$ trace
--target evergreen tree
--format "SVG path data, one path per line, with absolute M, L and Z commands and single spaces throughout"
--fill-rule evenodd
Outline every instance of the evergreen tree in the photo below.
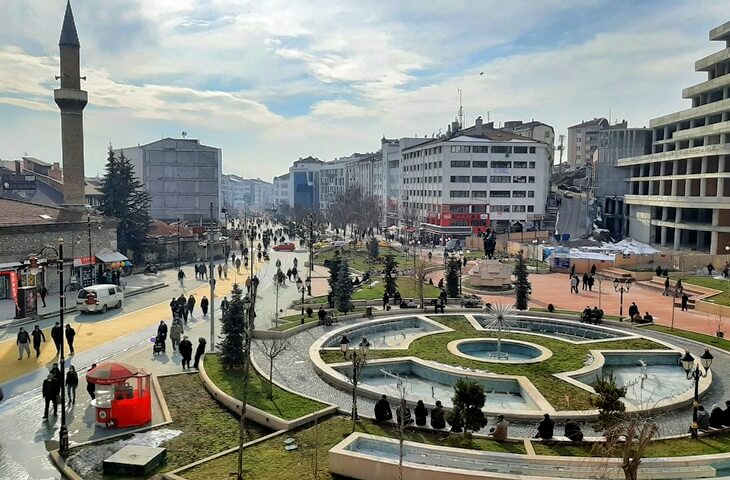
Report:
M 459 378 L 454 386 L 454 395 L 452 398 L 453 408 L 446 418 L 450 425 L 463 428 L 464 435 L 468 436 L 470 432 L 477 431 L 484 427 L 488 422 L 482 410 L 486 401 L 486 397 L 483 385 L 473 380 Z
M 393 255 L 385 255 L 384 276 L 385 290 L 391 298 L 395 293 L 397 288 L 397 275 L 393 275 L 396 271 L 398 263 L 394 259 Z
M 148 193 L 143 190 L 143 186 L 134 172 L 134 167 L 129 159 L 124 156 L 123 151 L 117 159 L 110 146 L 104 177 L 101 182 L 101 190 L 103 194 L 100 210 L 104 215 L 117 218 L 119 222 L 117 233 L 117 239 L 118 249 L 124 253 L 131 251 L 134 259 L 139 262 L 142 258 L 144 244 L 151 220 L 149 214 L 150 197 Z
M 347 261 L 343 260 L 340 265 L 339 272 L 337 276 L 337 281 L 336 288 L 334 291 L 334 296 L 338 312 L 346 313 L 350 310 L 353 291 L 352 284 L 349 273 L 349 267 Z
M 342 260 L 339 249 L 336 249 L 333 258 L 329 259 L 326 266 L 328 267 L 330 274 L 328 281 L 329 287 L 334 296 L 337 287 L 339 271 L 341 266 Z
M 368 253 L 371 260 L 374 261 L 379 257 L 379 244 L 377 239 L 373 236 L 368 240 L 367 245 Z
M 460 260 L 457 258 L 449 257 L 447 262 L 446 269 L 446 289 L 448 297 L 458 297 L 459 293 L 459 280 Z
M 221 361 L 225 369 L 242 368 L 246 362 L 245 347 L 246 330 L 247 326 L 244 320 L 244 306 L 242 300 L 242 291 L 237 283 L 232 286 L 232 294 L 228 309 L 222 319 L 222 328 L 221 333 L 222 339 L 219 344 Z
M 598 396 L 591 398 L 591 405 L 597 408 L 599 411 L 597 426 L 606 432 L 611 431 L 617 425 L 621 423 L 624 417 L 625 405 L 621 399 L 624 398 L 627 392 L 627 388 L 618 386 L 612 374 L 610 376 L 598 378 L 593 388 Z
M 531 291 L 531 285 L 528 279 L 528 272 L 524 256 L 520 250 L 513 273 L 515 277 L 515 292 L 516 296 L 515 307 L 519 310 L 527 310 Z

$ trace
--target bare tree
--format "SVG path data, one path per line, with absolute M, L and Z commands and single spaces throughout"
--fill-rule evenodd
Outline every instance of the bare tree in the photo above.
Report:
M 274 361 L 278 356 L 289 348 L 289 342 L 287 338 L 272 338 L 274 339 L 263 340 L 258 343 L 260 349 L 269 360 L 269 373 L 268 378 L 269 384 L 268 388 L 269 390 L 268 395 L 270 399 L 273 398 L 273 367 Z
M 402 379 L 399 379 L 397 385 L 399 396 L 399 404 L 400 416 L 397 416 L 398 424 L 399 446 L 399 474 L 398 479 L 403 480 L 404 476 L 403 464 L 404 452 L 404 441 L 405 431 L 407 426 L 405 422 L 406 417 L 405 413 L 407 408 L 405 396 L 406 396 L 406 386 Z
M 425 263 L 419 259 L 419 261 L 414 261 L 414 270 L 413 279 L 416 292 L 420 300 L 419 306 L 422 310 L 425 308 L 424 299 L 424 285 L 426 281 L 427 276 L 426 267 Z
M 313 450 L 311 459 L 310 464 L 312 471 L 313 479 L 317 480 L 319 469 L 318 461 L 319 445 L 320 442 L 319 437 L 319 431 L 318 418 L 320 417 L 315 417 L 314 424 L 314 429 Z

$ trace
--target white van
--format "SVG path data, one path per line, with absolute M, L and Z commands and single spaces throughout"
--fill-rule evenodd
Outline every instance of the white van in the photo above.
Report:
M 108 308 L 121 308 L 124 296 L 123 292 L 119 286 L 108 284 L 102 284 L 98 285 L 94 285 L 82 288 L 78 292 L 76 307 L 79 312 L 106 312 Z

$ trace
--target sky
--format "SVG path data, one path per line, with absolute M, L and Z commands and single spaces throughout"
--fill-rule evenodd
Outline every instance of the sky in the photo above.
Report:
M 89 92 L 89 104 L 84 112 L 86 175 L 102 174 L 108 147 L 124 148 L 182 134 L 223 150 L 223 172 L 268 180 L 287 171 L 293 160 L 311 155 L 323 160 L 379 150 L 381 137 L 430 136 L 446 129 L 458 112 L 458 89 L 462 90 L 466 126 L 478 116 L 500 123 L 511 120 L 538 120 L 554 126 L 556 135 L 565 134 L 568 126 L 599 116 L 628 121 L 630 126 L 648 126 L 649 119 L 690 107 L 689 100 L 681 99 L 681 89 L 706 80 L 706 74 L 694 71 L 694 61 L 724 47 L 722 43 L 708 41 L 708 31 L 728 20 L 726 0 L 472 0 L 395 1 L 308 0 L 71 0 L 81 45 L 82 87 Z M 58 43 L 66 0 L 0 0 L 0 158 L 7 160 L 29 155 L 50 162 L 61 161 L 60 117 L 52 96 L 59 70 Z

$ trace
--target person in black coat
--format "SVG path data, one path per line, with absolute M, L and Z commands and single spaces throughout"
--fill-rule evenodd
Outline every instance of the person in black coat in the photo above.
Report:
M 194 320 L 193 316 L 193 312 L 196 302 L 195 298 L 192 294 L 188 296 L 187 303 L 187 311 L 189 315 L 191 320 Z
M 45 402 L 45 406 L 43 420 L 47 419 L 49 412 L 49 404 L 53 403 L 53 413 L 55 417 L 57 415 L 58 403 L 57 399 L 60 391 L 59 383 L 51 372 L 49 373 L 42 386 L 42 395 Z
M 178 305 L 177 298 L 173 297 L 170 303 L 169 304 L 171 310 L 171 314 L 174 319 L 178 314 Z
M 160 321 L 160 323 L 158 326 L 157 332 L 157 336 L 161 338 L 162 342 L 164 342 L 167 338 L 168 332 L 168 328 L 167 324 L 163 321 Z
M 726 426 L 730 426 L 730 400 L 729 400 L 724 403 L 726 407 L 723 411 L 723 425 Z
M 60 326 L 59 322 L 56 322 L 54 326 L 51 330 L 51 336 L 57 351 L 56 356 L 60 355 L 60 351 L 63 340 L 63 332 Z
M 544 414 L 543 420 L 539 423 L 537 431 L 535 438 L 541 438 L 544 440 L 548 440 L 552 439 L 554 432 L 554 421 L 550 418 L 549 414 Z
M 74 329 L 72 328 L 70 324 L 66 324 L 65 329 L 65 335 L 67 343 L 69 347 L 70 353 L 70 355 L 74 355 L 75 351 L 74 350 L 74 341 L 76 333 Z
M 387 400 L 386 395 L 382 395 L 381 399 L 377 401 L 374 408 L 375 420 L 381 422 L 390 421 L 392 418 L 392 412 L 390 404 Z
M 441 429 L 445 428 L 444 410 L 440 401 L 436 401 L 435 408 L 431 409 L 431 427 L 435 429 Z
M 66 386 L 68 402 L 70 404 L 75 404 L 76 391 L 79 381 L 78 374 L 76 371 L 74 365 L 70 366 L 66 375 Z
M 428 411 L 425 406 L 422 400 L 419 400 L 414 410 L 415 422 L 417 426 L 425 426 L 428 413 Z
M 88 393 L 92 400 L 95 399 L 95 390 L 96 386 L 95 383 L 89 382 L 87 379 L 87 385 L 86 389 Z M 95 366 L 97 366 L 94 362 L 87 371 L 87 374 L 97 367 Z
M 31 333 L 33 346 L 36 353 L 36 358 L 40 357 L 40 352 L 41 342 L 45 343 L 46 341 L 45 335 L 38 325 L 34 325 L 34 329 Z
M 194 361 L 193 368 L 197 369 L 199 364 L 200 358 L 204 355 L 206 346 L 206 341 L 203 337 L 199 337 L 199 342 L 197 347 Z
M 710 414 L 710 427 L 719 429 L 723 428 L 724 420 L 724 413 L 718 404 L 714 404 Z
M 570 419 L 566 421 L 564 428 L 564 435 L 569 439 L 574 442 L 581 442 L 584 436 L 578 423 Z
M 640 311 L 638 307 L 635 302 L 632 302 L 632 303 L 628 310 L 629 317 L 633 318 L 635 315 L 640 314 Z
M 192 352 L 193 348 L 191 343 L 187 336 L 184 336 L 183 339 L 178 346 L 178 349 L 182 358 L 182 366 L 183 370 L 190 367 L 190 361 L 192 356 Z
M 209 299 L 208 301 L 207 297 L 203 296 L 203 298 L 201 300 L 200 304 L 203 314 L 203 316 L 206 316 L 208 311 L 209 303 Z

